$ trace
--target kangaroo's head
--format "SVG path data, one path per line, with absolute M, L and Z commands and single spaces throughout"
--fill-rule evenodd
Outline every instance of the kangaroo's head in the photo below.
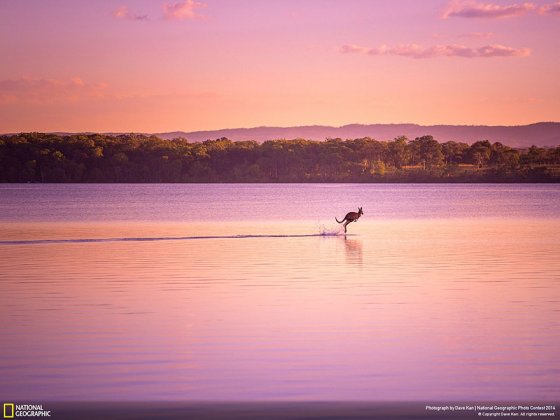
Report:
M 358 213 L 360 216 L 364 214 L 363 213 L 362 207 L 359 207 L 359 209 Z

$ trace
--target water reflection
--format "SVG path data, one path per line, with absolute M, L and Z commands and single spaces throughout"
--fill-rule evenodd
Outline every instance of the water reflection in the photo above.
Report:
M 347 263 L 362 266 L 363 260 L 363 243 L 361 239 L 351 239 L 345 235 L 344 242 L 346 254 L 346 259 Z

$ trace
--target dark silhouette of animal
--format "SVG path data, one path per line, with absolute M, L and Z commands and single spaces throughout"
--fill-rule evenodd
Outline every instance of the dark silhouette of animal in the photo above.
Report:
M 347 231 L 347 225 L 352 222 L 357 222 L 361 215 L 363 215 L 363 211 L 361 207 L 359 207 L 358 212 L 348 212 L 341 222 L 335 216 L 335 220 L 339 223 L 341 224 L 343 223 L 345 234 Z

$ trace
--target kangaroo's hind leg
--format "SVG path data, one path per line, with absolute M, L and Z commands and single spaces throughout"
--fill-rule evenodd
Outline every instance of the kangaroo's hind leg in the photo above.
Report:
M 350 221 L 346 220 L 343 226 L 344 226 L 344 230 L 346 234 L 347 232 L 347 225 L 348 225 Z

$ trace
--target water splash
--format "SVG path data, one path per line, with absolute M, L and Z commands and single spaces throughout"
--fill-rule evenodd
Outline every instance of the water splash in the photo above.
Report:
M 320 236 L 337 236 L 344 235 L 343 230 L 340 226 L 332 226 L 328 227 L 323 224 L 318 224 L 319 237 Z

